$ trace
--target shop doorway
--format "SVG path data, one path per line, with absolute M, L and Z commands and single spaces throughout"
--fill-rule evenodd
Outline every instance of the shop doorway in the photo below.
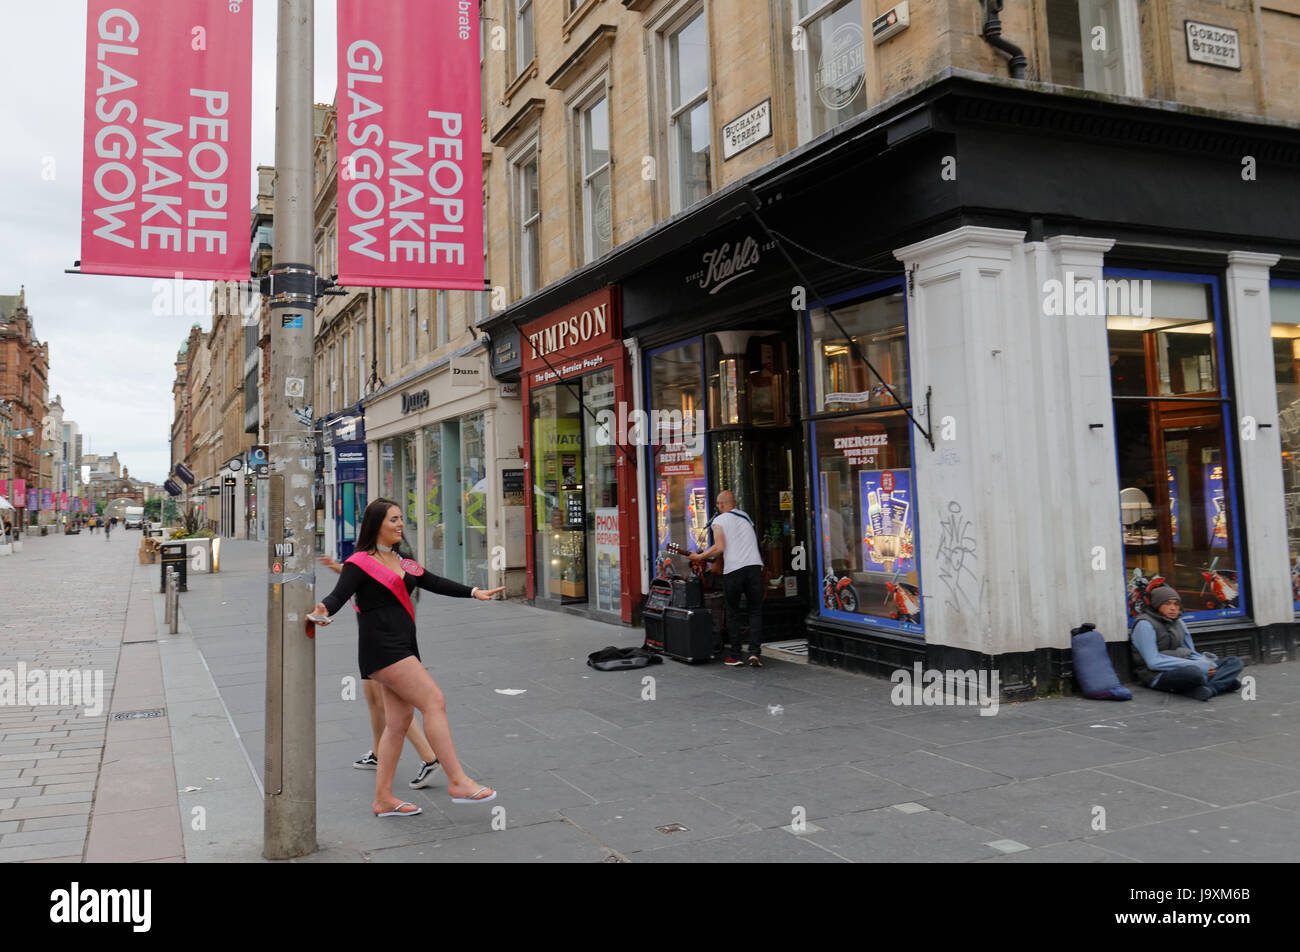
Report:
M 718 492 L 729 489 L 735 494 L 738 506 L 752 518 L 763 564 L 766 597 L 764 631 L 775 641 L 792 636 L 792 626 L 799 629 L 806 606 L 806 579 L 792 569 L 793 547 L 803 534 L 795 514 L 807 511 L 803 498 L 803 448 L 792 408 L 797 385 L 795 337 L 791 331 L 728 331 L 705 335 L 704 346 L 708 398 L 709 504 L 712 512 Z
M 614 620 L 621 618 L 622 605 L 620 516 L 617 478 L 619 447 L 598 435 L 600 413 L 615 409 L 615 372 L 613 368 L 585 375 L 567 383 L 533 389 L 531 397 L 532 442 L 536 480 L 534 490 L 536 578 L 535 598 L 563 605 L 583 605 Z

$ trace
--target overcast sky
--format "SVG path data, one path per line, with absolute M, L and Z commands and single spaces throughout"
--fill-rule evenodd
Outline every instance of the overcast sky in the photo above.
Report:
M 175 355 L 193 320 L 210 327 L 210 319 L 152 315 L 154 279 L 67 275 L 62 272 L 79 259 L 86 20 L 86 0 L 0 0 L 0 20 L 6 51 L 0 59 L 0 231 L 0 293 L 16 293 L 23 284 L 37 335 L 50 348 L 50 397 L 61 395 L 66 419 L 77 422 L 84 437 L 83 452 L 115 452 L 134 477 L 161 483 L 168 473 Z M 250 179 L 256 196 L 255 166 L 274 163 L 276 2 L 255 0 L 253 85 L 254 111 Z M 333 102 L 335 89 L 335 0 L 316 0 L 316 102 Z M 53 180 L 42 177 L 52 158 Z

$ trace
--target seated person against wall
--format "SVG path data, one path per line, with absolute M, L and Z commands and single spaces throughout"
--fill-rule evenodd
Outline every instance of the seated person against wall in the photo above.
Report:
M 1237 677 L 1244 665 L 1236 656 L 1223 659 L 1197 651 L 1187 627 L 1181 619 L 1180 597 L 1172 587 L 1161 584 L 1150 593 L 1148 606 L 1137 618 L 1132 628 L 1130 645 L 1135 675 L 1148 687 L 1167 692 L 1184 694 L 1202 701 L 1208 701 L 1219 694 L 1236 691 L 1241 687 Z

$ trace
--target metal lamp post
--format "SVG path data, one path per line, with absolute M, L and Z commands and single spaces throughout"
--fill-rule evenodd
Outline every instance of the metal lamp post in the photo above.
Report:
M 41 460 L 39 466 L 38 493 L 38 505 L 45 478 L 43 460 Z M 36 454 L 41 457 L 53 457 L 56 451 L 52 450 L 37 450 Z M 54 525 L 57 531 L 58 525 L 57 516 L 55 516 Z M 54 491 L 52 487 L 52 505 L 54 505 Z M 51 479 L 51 484 L 53 487 L 53 468 L 52 466 Z

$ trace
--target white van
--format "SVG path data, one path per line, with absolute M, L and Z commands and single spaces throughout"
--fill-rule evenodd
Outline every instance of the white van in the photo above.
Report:
M 143 521 L 144 511 L 143 507 L 131 507 L 125 507 L 124 525 L 126 529 L 141 528 Z

